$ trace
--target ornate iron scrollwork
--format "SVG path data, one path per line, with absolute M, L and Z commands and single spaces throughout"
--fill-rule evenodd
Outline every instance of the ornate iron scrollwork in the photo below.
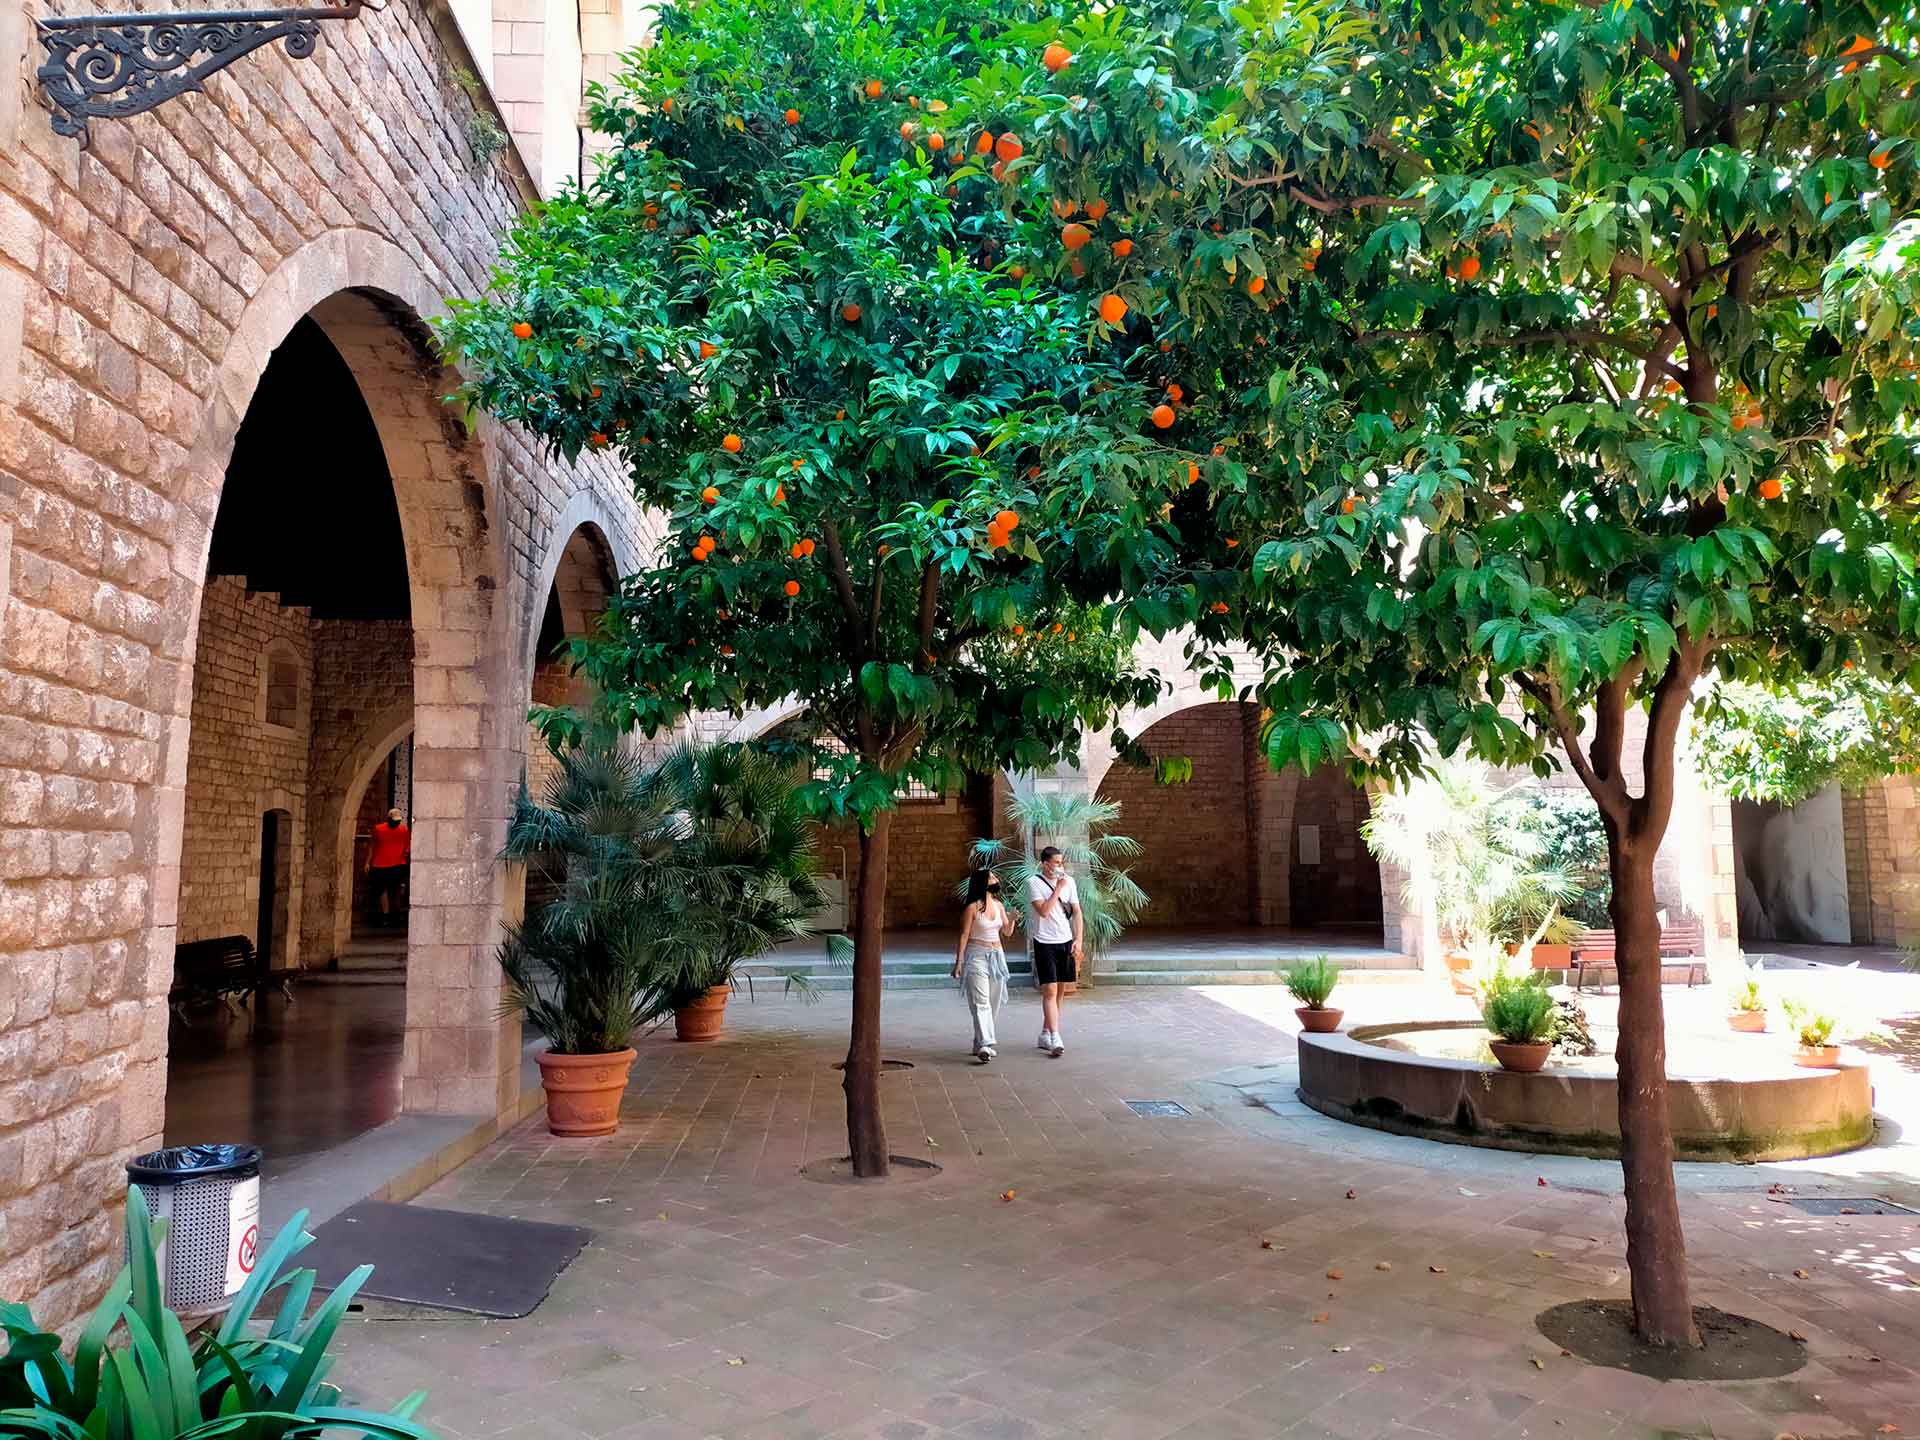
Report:
M 320 40 L 320 21 L 354 18 L 367 0 L 335 0 L 325 6 L 279 10 L 114 14 L 42 18 L 35 23 L 48 56 L 37 72 L 38 85 L 53 107 L 53 131 L 88 142 L 88 120 L 95 118 L 123 118 L 143 113 L 180 94 L 202 90 L 205 79 L 261 46 L 284 40 L 288 56 L 299 60 L 313 54 Z

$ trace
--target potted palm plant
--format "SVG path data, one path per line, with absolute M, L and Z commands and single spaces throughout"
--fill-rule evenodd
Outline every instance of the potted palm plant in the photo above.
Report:
M 651 804 L 677 816 L 674 838 L 678 886 L 668 901 L 675 929 L 683 928 L 690 943 L 654 946 L 646 1020 L 673 1015 L 677 1041 L 702 1042 L 718 1038 L 737 967 L 782 943 L 807 936 L 825 898 L 819 886 L 815 829 L 799 803 L 789 763 L 764 751 L 734 744 L 683 747 L 669 754 L 645 780 L 645 792 Z
M 1108 956 L 1128 925 L 1138 918 L 1150 899 L 1132 879 L 1126 867 L 1142 853 L 1137 840 L 1108 831 L 1120 816 L 1120 805 L 1090 797 L 1052 793 L 1014 794 L 1007 803 L 1006 817 L 1020 838 L 1019 846 L 993 837 L 974 841 L 972 864 L 997 870 L 1006 882 L 1004 899 L 1025 925 L 1030 881 L 1039 873 L 1038 853 L 1047 844 L 1059 846 L 1079 891 L 1086 960 L 1079 973 L 1089 977 L 1096 962 Z M 964 879 L 954 893 L 965 894 Z
M 1551 1053 L 1555 1011 L 1554 1002 L 1547 988 L 1528 977 L 1489 987 L 1482 1002 L 1482 1021 L 1493 1037 L 1488 1044 L 1502 1068 L 1521 1073 L 1535 1073 L 1542 1069 Z
M 1806 1068 L 1834 1068 L 1840 1064 L 1840 1046 L 1831 1042 L 1838 1023 L 1837 1018 L 1831 1013 L 1790 998 L 1781 1004 L 1797 1043 L 1793 1063 Z
M 696 933 L 675 929 L 667 902 L 682 888 L 674 848 L 677 819 L 647 788 L 645 767 L 635 755 L 604 735 L 558 754 L 559 767 L 536 802 L 522 785 L 510 823 L 502 859 L 541 870 L 545 898 L 507 936 L 497 955 L 506 980 L 502 1012 L 517 1015 L 548 1041 L 548 1050 L 536 1056 L 546 1094 L 549 1129 L 560 1136 L 612 1134 L 635 1053 L 629 1040 L 647 1018 L 659 950 L 678 950 L 699 942 Z
M 1326 954 L 1311 959 L 1298 961 L 1286 969 L 1283 978 L 1291 996 L 1300 1002 L 1295 1012 L 1304 1030 L 1310 1033 L 1331 1033 L 1338 1030 L 1344 1011 L 1325 1005 L 1339 980 L 1339 970 Z
M 1727 1022 L 1731 1030 L 1746 1033 L 1758 1033 L 1766 1031 L 1766 1003 L 1760 986 L 1758 966 L 1746 970 L 1742 979 L 1730 989 Z

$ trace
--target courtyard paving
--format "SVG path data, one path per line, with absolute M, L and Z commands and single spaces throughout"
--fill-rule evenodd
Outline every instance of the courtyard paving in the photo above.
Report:
M 802 1164 L 843 1152 L 844 999 L 735 1001 L 718 1045 L 641 1041 L 621 1133 L 601 1141 L 557 1141 L 536 1121 L 516 1130 L 422 1197 L 421 1203 L 591 1226 L 595 1239 L 530 1318 L 504 1322 L 371 1307 L 344 1331 L 340 1376 L 356 1398 L 387 1402 L 418 1386 L 431 1392 L 422 1417 L 451 1440 L 803 1440 L 807 1437 L 1012 1440 L 1238 1440 L 1242 1437 L 1867 1436 L 1920 1431 L 1920 1218 L 1810 1215 L 1767 1193 L 1772 1184 L 1803 1194 L 1879 1194 L 1920 1204 L 1920 1176 L 1899 1136 L 1842 1164 L 1684 1168 L 1684 1206 L 1696 1298 L 1806 1336 L 1807 1365 L 1785 1380 L 1714 1384 L 1658 1383 L 1565 1356 L 1534 1328 L 1537 1312 L 1568 1299 L 1626 1294 L 1617 1166 L 1489 1152 L 1355 1130 L 1307 1112 L 1289 1098 L 1294 1024 L 1283 990 L 1102 989 L 1071 1000 L 1065 1058 L 1033 1051 L 1038 1002 L 1019 990 L 1004 1017 L 1002 1057 L 989 1068 L 971 1064 L 959 998 L 934 991 L 887 995 L 887 1054 L 915 1065 L 884 1079 L 891 1148 L 941 1165 L 934 1178 L 855 1187 L 803 1180 Z M 1430 1002 L 1418 986 L 1351 986 L 1350 1019 L 1390 1018 Z M 1174 1099 L 1187 1117 L 1143 1118 L 1126 1100 Z

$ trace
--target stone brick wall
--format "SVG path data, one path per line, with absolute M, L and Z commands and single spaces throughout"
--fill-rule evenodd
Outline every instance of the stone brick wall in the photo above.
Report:
M 1365 793 L 1355 788 L 1339 766 L 1327 766 L 1298 781 L 1293 804 L 1295 846 L 1291 885 L 1293 924 L 1375 924 L 1382 922 L 1381 868 L 1361 838 L 1360 828 L 1371 811 Z M 1318 827 L 1319 863 L 1309 867 L 1299 862 L 1298 838 L 1300 826 Z
M 421 319 L 484 286 L 502 231 L 536 190 L 513 148 L 480 167 L 467 138 L 475 104 L 451 77 L 474 64 L 439 2 L 388 6 L 327 27 L 318 54 L 300 62 L 269 46 L 145 117 L 94 123 L 90 149 L 55 134 L 28 94 L 21 6 L 0 10 L 9 63 L 0 67 L 0 557 L 8 588 L 0 615 L 0 1237 L 0 1292 L 60 1326 L 85 1309 L 119 1262 L 113 1241 L 122 1157 L 159 1140 L 164 1110 L 167 987 L 180 928 L 189 764 L 195 733 L 193 666 L 208 539 L 233 439 L 268 356 L 302 315 L 312 315 L 356 375 L 382 439 L 399 506 L 414 599 L 413 715 L 418 731 L 413 928 L 410 934 L 405 1103 L 413 1111 L 497 1114 L 518 1092 L 519 1029 L 495 1019 L 499 979 L 489 953 L 502 920 L 518 914 L 519 881 L 493 863 L 523 759 L 531 640 L 561 543 L 590 517 L 627 570 L 651 540 L 613 456 L 562 467 L 518 433 L 487 423 L 471 438 L 440 402 L 456 381 L 434 359 Z M 49 13 L 78 11 L 72 0 L 46 0 Z
M 957 925 L 960 904 L 953 889 L 965 877 L 974 840 L 995 833 L 991 781 L 974 776 L 961 793 L 943 801 L 906 801 L 896 811 L 890 827 L 886 925 L 889 930 Z M 843 850 L 850 911 L 860 869 L 858 831 L 850 825 L 818 828 L 821 867 L 829 874 L 839 869 Z
M 1233 703 L 1212 703 L 1186 709 L 1158 722 L 1140 738 L 1155 754 L 1190 758 L 1193 778 L 1176 788 L 1159 785 L 1151 773 L 1118 765 L 1106 772 L 1098 796 L 1122 806 L 1114 830 L 1140 841 L 1144 852 L 1130 872 L 1150 899 L 1139 925 L 1200 929 L 1249 925 L 1258 919 L 1249 798 L 1250 757 L 1243 706 Z
M 297 845 L 305 827 L 313 674 L 311 623 L 305 608 L 282 607 L 274 594 L 249 592 L 240 577 L 219 576 L 205 586 L 197 641 L 179 897 L 179 942 L 243 933 L 258 945 L 262 813 L 275 808 L 289 810 Z M 299 689 L 294 727 L 273 726 L 266 721 L 266 668 L 270 657 L 288 651 L 298 659 Z M 302 867 L 294 868 L 291 914 L 300 914 Z

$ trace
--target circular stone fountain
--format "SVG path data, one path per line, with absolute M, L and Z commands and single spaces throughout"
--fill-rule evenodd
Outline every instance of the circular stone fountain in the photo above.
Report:
M 1299 1034 L 1300 1100 L 1324 1115 L 1373 1128 L 1486 1147 L 1605 1157 L 1619 1154 L 1617 1082 L 1611 1055 L 1553 1063 L 1539 1074 L 1514 1074 L 1483 1058 L 1486 1033 L 1476 1020 L 1361 1025 L 1341 1034 Z M 1872 1093 L 1867 1066 L 1848 1059 L 1834 1070 L 1797 1068 L 1780 1037 L 1730 1036 L 1689 1037 L 1684 1049 L 1689 1064 L 1705 1073 L 1669 1073 L 1669 1102 L 1676 1158 L 1700 1161 L 1771 1161 L 1828 1155 L 1860 1147 L 1873 1138 Z

